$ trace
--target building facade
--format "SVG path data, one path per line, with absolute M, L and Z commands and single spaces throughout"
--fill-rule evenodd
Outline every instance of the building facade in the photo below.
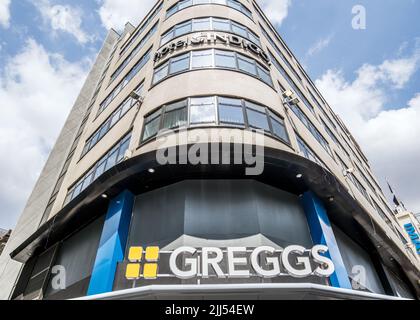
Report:
M 1 255 L 9 239 L 11 232 L 11 230 L 8 230 L 0 229 L 0 255 Z
M 368 161 L 350 132 L 324 99 L 295 57 L 254 0 L 160 0 L 137 28 L 128 23 L 122 35 L 110 30 L 105 42 L 0 260 L 0 299 L 86 299 L 201 298 L 348 299 L 418 298 L 420 291 L 420 259 L 409 244 L 410 238 L 399 224 L 372 172 Z

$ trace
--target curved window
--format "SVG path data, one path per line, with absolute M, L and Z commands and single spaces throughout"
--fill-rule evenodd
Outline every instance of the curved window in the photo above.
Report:
M 138 103 L 131 97 L 127 97 L 124 101 L 91 136 L 86 142 L 83 150 L 81 155 L 81 159 L 85 155 L 104 137 L 125 114 L 133 107 Z M 133 91 L 137 93 L 137 94 L 141 95 L 143 90 L 143 83 Z
M 195 5 L 212 4 L 223 5 L 228 6 L 243 13 L 251 19 L 252 19 L 252 14 L 250 10 L 237 0 L 181 0 L 167 10 L 166 18 L 168 18 L 174 14 L 182 10 Z
M 116 79 L 122 72 L 133 59 L 145 45 L 147 42 L 154 34 L 157 30 L 158 23 L 156 23 L 142 39 L 132 52 L 128 55 L 126 59 L 119 65 L 115 71 L 111 76 L 110 83 Z
M 289 144 L 289 138 L 285 127 L 284 120 L 267 107 L 242 99 L 217 96 L 209 96 L 205 97 L 196 97 L 188 98 L 166 105 L 145 117 L 143 133 L 141 141 L 144 142 L 157 136 L 159 132 L 163 132 L 167 130 L 205 125 L 229 126 L 250 129 L 262 129 L 267 133 Z
M 255 60 L 236 52 L 216 49 L 209 49 L 205 50 L 201 50 L 191 51 L 187 53 L 173 57 L 163 64 L 155 69 L 154 73 L 153 84 L 156 84 L 168 77 L 172 75 L 191 70 L 198 69 L 214 68 L 217 69 L 227 69 L 236 70 L 253 76 L 271 86 L 273 85 L 269 70 L 268 70 Z
M 139 60 L 133 67 L 124 77 L 115 88 L 114 88 L 100 105 L 97 115 L 97 116 L 105 110 L 109 105 L 118 95 L 123 89 L 139 72 L 150 59 L 152 47 L 139 59 Z
M 195 19 L 193 19 L 176 25 L 162 35 L 160 45 L 162 46 L 175 38 L 192 32 L 201 31 L 222 31 L 232 33 L 242 37 L 260 46 L 261 44 L 258 36 L 246 27 L 242 25 L 231 20 L 219 18 L 211 17 Z
M 65 199 L 64 205 L 68 204 L 72 200 L 78 196 L 81 193 L 91 184 L 101 176 L 102 174 L 122 161 L 123 161 L 125 154 L 128 149 L 131 137 L 131 133 L 124 137 L 110 150 L 98 161 L 94 164 L 92 168 L 75 183 L 69 190 Z

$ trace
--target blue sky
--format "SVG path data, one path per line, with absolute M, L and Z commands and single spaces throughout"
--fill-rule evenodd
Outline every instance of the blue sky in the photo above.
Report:
M 386 178 L 390 181 L 408 207 L 415 211 L 420 211 L 420 173 L 418 169 L 420 159 L 420 95 L 420 23 L 418 17 L 420 10 L 420 0 L 371 0 L 367 1 L 335 0 L 260 0 L 263 7 L 267 9 L 280 33 L 334 109 L 342 117 L 361 145 L 383 185 Z M 54 142 L 109 28 L 120 29 L 127 20 L 137 24 L 155 1 L 146 0 L 0 0 L 0 151 L 3 156 L 0 160 L 0 228 L 13 228 Z M 366 30 L 353 30 L 352 25 L 352 7 L 363 4 L 367 14 Z

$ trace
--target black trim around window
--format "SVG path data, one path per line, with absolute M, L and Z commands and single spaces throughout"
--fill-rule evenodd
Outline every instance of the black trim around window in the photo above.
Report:
M 265 134 L 280 141 L 290 147 L 290 140 L 285 123 L 284 118 L 270 108 L 247 99 L 235 97 L 211 95 L 209 96 L 193 96 L 171 102 L 157 108 L 145 115 L 140 142 L 140 146 L 152 141 L 161 134 L 182 129 L 209 128 L 225 128 L 251 130 L 263 130 Z M 178 112 L 178 118 L 168 122 L 166 118 L 168 113 Z M 203 109 L 192 117 L 192 107 Z M 153 130 L 147 134 L 145 139 L 146 130 Z M 205 113 L 213 108 L 212 113 Z M 252 113 L 256 116 L 251 120 Z M 225 113 L 220 110 L 225 107 Z M 171 126 L 165 125 L 172 122 Z M 261 125 L 261 121 L 265 122 Z
M 155 67 L 152 82 L 152 87 L 173 76 L 192 71 L 199 70 L 217 69 L 222 70 L 234 71 L 251 76 L 263 82 L 267 85 L 274 89 L 274 85 L 271 76 L 270 69 L 259 62 L 253 57 L 231 50 L 212 48 L 207 49 L 201 49 L 191 50 L 174 56 L 168 59 L 164 62 Z M 195 64 L 199 62 L 202 64 Z
M 205 0 L 208 2 L 200 2 L 196 3 L 198 0 L 180 0 L 169 8 L 166 13 L 166 19 L 183 10 L 194 6 L 205 5 L 220 5 L 228 7 L 240 12 L 247 16 L 250 20 L 254 21 L 253 18 L 252 11 L 242 3 L 236 0 L 218 0 L 213 2 L 213 0 Z M 221 3 L 220 1 L 224 1 L 226 3 Z M 185 2 L 188 5 L 184 5 Z M 199 0 L 202 1 L 204 0 Z

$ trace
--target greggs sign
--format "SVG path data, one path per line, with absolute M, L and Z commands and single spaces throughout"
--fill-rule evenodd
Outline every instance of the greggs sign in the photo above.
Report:
M 263 50 L 253 43 L 242 38 L 234 35 L 217 33 L 215 32 L 211 32 L 209 33 L 201 33 L 195 34 L 190 37 L 183 40 L 179 40 L 171 43 L 163 48 L 155 54 L 154 61 L 155 63 L 169 54 L 186 47 L 191 46 L 197 46 L 205 44 L 213 44 L 220 43 L 234 47 L 240 47 L 258 56 L 265 62 L 270 65 L 270 59 L 268 55 Z
M 182 247 L 164 254 L 169 254 L 169 269 L 173 276 L 180 279 L 205 278 L 213 277 L 222 278 L 248 278 L 255 275 L 264 278 L 271 278 L 286 275 L 298 278 L 302 278 L 310 276 L 327 277 L 331 276 L 335 270 L 333 262 L 325 255 L 328 251 L 327 246 L 317 245 L 308 250 L 298 245 L 293 245 L 280 250 L 267 246 L 263 246 L 251 249 L 243 247 L 231 247 L 224 249 L 213 247 L 204 247 L 199 249 L 191 247 Z M 129 252 L 128 263 L 126 270 L 126 278 L 132 280 L 143 278 L 148 280 L 159 278 L 159 261 L 161 253 L 158 247 L 149 247 L 145 250 L 141 247 L 131 247 Z M 168 266 L 163 267 L 167 270 Z

